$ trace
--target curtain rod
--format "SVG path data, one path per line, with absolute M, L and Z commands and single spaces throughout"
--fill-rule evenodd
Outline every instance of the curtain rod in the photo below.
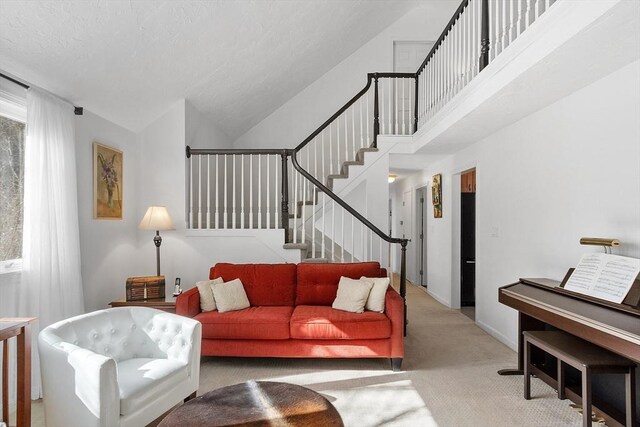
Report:
M 0 77 L 1 77 L 28 90 L 30 87 L 29 85 L 22 82 L 5 74 L 1 72 L 0 73 Z M 74 114 L 77 115 L 83 115 L 83 107 L 80 107 L 74 106 Z

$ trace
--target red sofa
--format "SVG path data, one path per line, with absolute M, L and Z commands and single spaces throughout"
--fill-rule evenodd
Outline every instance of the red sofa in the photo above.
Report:
M 209 356 L 319 358 L 390 358 L 392 370 L 399 370 L 404 356 L 403 326 L 404 316 L 404 305 L 401 296 L 389 286 L 386 295 L 384 313 L 371 312 L 353 313 L 333 309 L 331 306 L 336 296 L 338 284 L 341 276 L 358 279 L 362 276 L 371 277 L 386 277 L 386 271 L 376 262 L 338 264 L 239 264 L 219 263 L 210 269 L 209 279 L 221 277 L 225 282 L 238 278 L 242 281 L 251 307 L 241 310 L 221 313 L 217 311 L 201 312 L 199 293 L 195 287 L 185 292 L 177 298 L 176 313 L 193 318 L 202 323 L 202 355 Z

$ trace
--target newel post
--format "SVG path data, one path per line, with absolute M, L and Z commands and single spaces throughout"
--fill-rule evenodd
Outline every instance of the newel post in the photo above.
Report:
M 373 73 L 374 83 L 374 132 L 373 145 L 372 143 L 373 148 L 377 148 L 377 138 L 380 131 L 379 112 L 379 105 L 378 77 L 378 73 Z
M 488 0 L 482 0 L 481 31 L 481 51 L 479 67 L 479 71 L 481 71 L 488 65 L 489 61 L 490 40 L 489 31 L 490 33 L 489 22 L 489 7 Z
M 289 212 L 288 203 L 289 203 L 288 196 L 288 173 L 287 169 L 288 165 L 288 157 L 289 153 L 284 149 L 281 154 L 282 167 L 281 170 L 281 221 L 285 236 L 285 242 L 289 242 Z
M 406 337 L 407 327 L 407 315 L 406 292 L 406 249 L 408 240 L 403 240 L 401 243 L 401 261 L 400 284 L 400 294 L 403 299 L 404 305 L 404 334 Z

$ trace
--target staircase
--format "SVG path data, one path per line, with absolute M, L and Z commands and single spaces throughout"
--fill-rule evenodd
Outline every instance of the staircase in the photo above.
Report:
M 378 135 L 410 135 L 430 120 L 479 73 L 554 4 L 555 0 L 522 0 L 514 1 L 464 0 L 421 65 L 415 73 L 369 73 L 366 86 L 294 149 L 214 150 L 187 148 L 188 189 L 187 206 L 188 229 L 283 229 L 285 249 L 299 251 L 301 262 L 339 262 L 378 261 L 392 273 L 392 245 L 400 245 L 400 294 L 405 297 L 406 247 L 408 240 L 388 236 L 366 217 L 366 209 L 357 209 L 334 192 L 336 180 L 349 180 L 351 167 L 365 165 L 367 153 L 378 152 Z

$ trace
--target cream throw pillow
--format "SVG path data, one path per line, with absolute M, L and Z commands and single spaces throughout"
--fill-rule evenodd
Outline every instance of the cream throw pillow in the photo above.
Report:
M 201 311 L 204 312 L 213 311 L 217 309 L 212 289 L 213 284 L 218 283 L 223 283 L 223 278 L 217 278 L 213 280 L 208 280 L 196 282 L 197 287 L 200 295 L 200 303 Z
M 366 302 L 372 287 L 374 283 L 343 277 L 341 277 L 339 283 L 336 298 L 331 306 L 335 309 L 357 313 L 363 313 Z
M 250 304 L 242 283 L 240 279 L 235 279 L 229 282 L 212 284 L 213 294 L 218 310 L 221 313 L 229 311 L 239 310 L 250 307 Z
M 378 312 L 383 313 L 385 308 L 385 302 L 386 292 L 388 287 L 390 283 L 390 279 L 388 277 L 380 278 L 373 278 L 361 277 L 360 280 L 372 283 L 372 288 L 368 297 L 365 307 L 366 310 Z

